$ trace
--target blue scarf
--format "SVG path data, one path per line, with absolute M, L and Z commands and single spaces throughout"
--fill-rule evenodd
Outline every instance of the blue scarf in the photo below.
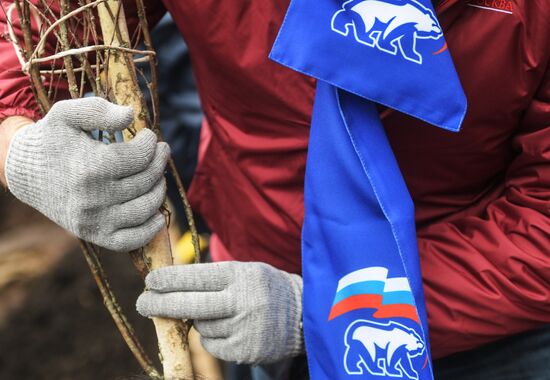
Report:
M 450 131 L 458 131 L 466 111 L 466 100 L 455 70 L 439 23 L 430 0 L 298 0 L 293 0 L 269 58 L 295 70 L 318 79 L 310 136 L 305 183 L 305 215 L 302 237 L 304 296 L 303 326 L 311 379 L 432 379 L 428 329 L 418 255 L 413 204 L 380 121 L 377 104 L 384 105 Z

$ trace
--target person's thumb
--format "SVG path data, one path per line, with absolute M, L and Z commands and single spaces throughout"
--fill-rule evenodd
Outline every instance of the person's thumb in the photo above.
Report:
M 110 132 L 120 131 L 126 128 L 132 123 L 133 117 L 133 111 L 131 107 L 125 106 L 120 106 L 98 97 L 91 97 L 87 98 L 60 101 L 55 103 L 46 117 L 61 120 L 67 125 L 89 132 L 99 129 L 100 130 Z

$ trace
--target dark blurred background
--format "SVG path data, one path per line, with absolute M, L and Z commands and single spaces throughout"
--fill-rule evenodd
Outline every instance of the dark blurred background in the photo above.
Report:
M 74 238 L 35 211 L 23 205 L 6 193 L 1 193 L 0 198 L 0 380 L 48 379 L 69 380 L 125 379 L 132 374 L 140 374 L 141 370 L 120 336 L 102 302 L 94 281 Z M 143 288 L 142 281 L 136 273 L 127 254 L 102 254 L 104 265 L 120 303 L 151 356 L 155 356 L 156 349 L 155 336 L 152 323 L 135 312 L 134 303 Z

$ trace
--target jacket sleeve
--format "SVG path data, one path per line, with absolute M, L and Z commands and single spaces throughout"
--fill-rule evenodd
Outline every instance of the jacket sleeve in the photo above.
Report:
M 434 358 L 469 349 L 509 335 L 535 328 L 550 323 L 550 75 L 549 71 L 525 114 L 519 131 L 513 140 L 513 148 L 517 154 L 507 172 L 503 190 L 498 197 L 489 204 L 481 215 L 465 216 L 452 221 L 435 223 L 418 231 L 419 246 L 428 314 L 432 349 Z
M 0 120 L 16 115 L 25 116 L 35 120 L 41 117 L 40 110 L 34 98 L 29 79 L 22 71 L 21 64 L 17 56 L 15 48 L 11 41 L 8 26 L 8 20 L 7 15 L 11 13 L 12 26 L 18 40 L 22 42 L 23 38 L 19 25 L 17 13 L 13 7 L 13 1 L 8 1 L 0 0 Z M 51 40 L 48 39 L 47 50 L 51 49 Z
M 15 48 L 10 39 L 7 16 L 14 1 L 0 0 L 0 121 L 7 117 L 16 115 L 25 116 L 35 120 L 42 117 L 39 106 L 34 98 L 29 77 L 22 72 L 21 64 L 17 56 Z M 161 17 L 166 12 L 160 1 L 146 0 L 147 14 L 150 25 L 154 25 Z M 125 1 L 125 10 L 131 36 L 138 23 L 137 12 L 134 1 Z M 57 100 L 69 97 L 65 81 L 54 80 L 53 86 L 57 91 Z M 21 30 L 16 11 L 12 10 L 12 26 L 18 40 L 23 41 Z M 56 41 L 53 34 L 48 37 L 44 55 L 53 54 L 56 45 Z M 54 0 L 48 3 L 56 14 L 59 12 L 59 2 Z M 33 38 L 38 39 L 37 25 L 33 21 Z M 50 78 L 46 74 L 44 78 L 48 88 Z M 38 3 L 38 0 L 32 0 L 32 3 Z

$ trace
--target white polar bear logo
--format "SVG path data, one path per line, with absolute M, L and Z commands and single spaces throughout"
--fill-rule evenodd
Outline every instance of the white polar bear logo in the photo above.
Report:
M 351 375 L 361 375 L 365 370 L 372 375 L 378 376 L 405 377 L 412 380 L 418 380 L 418 372 L 412 367 L 411 358 L 421 355 L 425 349 L 425 344 L 414 330 L 393 321 L 384 324 L 366 320 L 356 320 L 347 328 L 345 336 L 346 351 L 344 357 L 344 365 L 347 373 Z
M 349 34 L 351 28 L 353 28 L 355 38 L 358 42 L 396 56 L 399 50 L 402 56 L 408 60 L 422 65 L 422 56 L 416 49 L 416 39 L 440 39 L 443 35 L 442 30 L 433 12 L 415 0 L 349 0 L 343 4 L 342 9 L 334 14 L 331 24 L 332 30 L 345 36 Z

